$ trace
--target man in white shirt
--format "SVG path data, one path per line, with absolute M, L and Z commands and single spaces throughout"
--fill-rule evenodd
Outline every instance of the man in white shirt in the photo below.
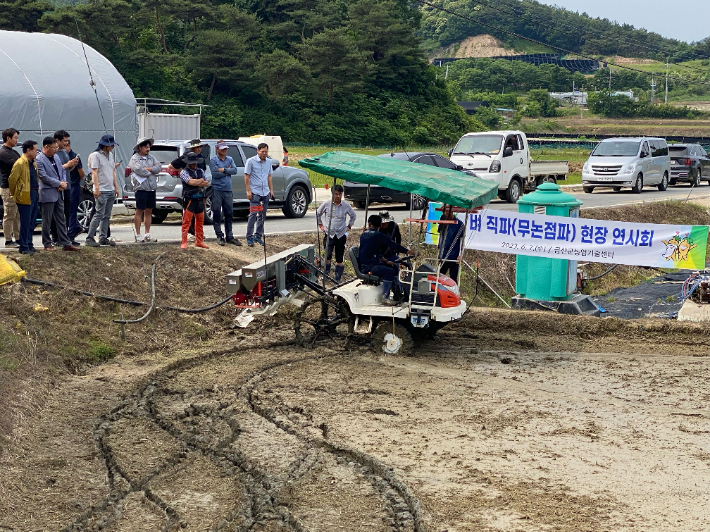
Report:
M 101 137 L 96 150 L 89 155 L 88 162 L 91 169 L 93 189 L 93 195 L 95 199 L 95 214 L 91 221 L 86 240 L 86 245 L 90 247 L 97 247 L 101 245 L 110 246 L 115 246 L 115 242 L 109 240 L 108 235 L 110 219 L 114 202 L 119 194 L 119 190 L 115 170 L 116 166 L 113 151 L 116 144 L 113 135 L 106 134 Z M 99 243 L 94 238 L 100 225 L 100 232 Z

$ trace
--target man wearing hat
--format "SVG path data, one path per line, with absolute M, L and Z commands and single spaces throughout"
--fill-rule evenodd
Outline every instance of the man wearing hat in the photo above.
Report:
M 401 245 L 402 239 L 400 230 L 398 225 L 394 220 L 393 216 L 387 211 L 380 211 L 379 214 L 382 220 L 379 232 L 385 234 L 398 245 Z M 384 255 L 389 260 L 396 260 L 398 257 L 396 253 L 389 248 Z
M 195 224 L 195 246 L 201 248 L 208 249 L 208 246 L 204 244 L 204 232 L 203 234 L 205 188 L 210 186 L 210 182 L 206 179 L 204 171 L 198 167 L 199 162 L 203 159 L 197 154 L 193 152 L 188 154 L 184 159 L 186 166 L 180 173 L 180 178 L 183 184 L 183 201 L 184 209 L 182 225 L 182 236 L 181 249 L 187 249 L 187 240 L 188 230 L 193 219 Z
M 87 234 L 86 245 L 90 247 L 96 247 L 100 245 L 115 246 L 115 243 L 108 238 L 109 225 L 114 201 L 120 195 L 115 170 L 116 166 L 113 151 L 117 144 L 113 135 L 104 134 L 99 141 L 97 149 L 88 156 L 88 163 L 91 170 L 93 193 L 95 200 L 95 214 L 91 220 Z M 98 244 L 94 238 L 98 229 L 100 234 Z
M 204 158 L 201 154 L 202 148 L 202 144 L 200 139 L 192 139 L 182 156 L 175 159 L 168 165 L 175 170 L 180 171 L 187 167 L 185 159 L 189 153 L 196 153 L 200 158 L 198 165 L 203 171 L 206 169 Z M 189 238 L 190 240 L 194 239 L 194 217 L 189 229 Z M 183 206 L 183 215 L 184 213 L 184 204 Z
M 149 152 L 154 142 L 152 138 L 143 137 L 138 140 L 128 166 L 132 172 L 130 177 L 135 191 L 136 211 L 134 216 L 135 236 L 136 242 L 146 242 L 157 241 L 150 236 L 151 214 L 156 205 L 157 174 L 161 171 L 161 163 Z M 145 237 L 141 236 L 141 220 L 145 223 Z
M 214 230 L 218 240 L 218 244 L 223 246 L 226 242 L 241 247 L 241 242 L 233 236 L 232 224 L 233 220 L 233 209 L 232 176 L 236 174 L 238 170 L 232 158 L 227 155 L 228 145 L 225 141 L 219 140 L 215 146 L 217 154 L 210 161 L 212 192 L 212 214 Z M 224 226 L 226 237 L 221 230 L 221 219 L 224 215 Z

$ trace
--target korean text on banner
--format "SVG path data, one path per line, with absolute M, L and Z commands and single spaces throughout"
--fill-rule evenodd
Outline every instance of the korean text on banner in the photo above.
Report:
M 465 248 L 542 257 L 643 266 L 690 269 L 704 269 L 709 226 L 644 224 L 519 213 L 510 213 L 487 209 L 475 214 L 470 214 L 466 224 Z

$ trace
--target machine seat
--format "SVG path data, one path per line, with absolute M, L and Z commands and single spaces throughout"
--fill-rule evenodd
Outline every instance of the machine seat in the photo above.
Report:
M 356 274 L 356 277 L 368 283 L 376 285 L 380 284 L 381 278 L 379 277 L 360 270 L 359 259 L 359 246 L 354 246 L 349 248 L 349 253 L 350 259 Z

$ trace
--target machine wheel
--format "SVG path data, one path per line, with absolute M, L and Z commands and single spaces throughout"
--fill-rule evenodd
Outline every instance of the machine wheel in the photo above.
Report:
M 506 194 L 506 201 L 509 203 L 517 203 L 518 199 L 522 196 L 522 185 L 521 181 L 517 178 L 513 178 L 510 182 L 507 189 Z
M 302 186 L 293 186 L 287 195 L 286 202 L 282 209 L 284 215 L 288 218 L 302 218 L 307 213 L 309 200 L 307 191 Z
M 410 332 L 402 325 L 395 323 L 394 328 L 393 327 L 392 321 L 387 320 L 379 323 L 372 335 L 372 339 L 376 350 L 380 349 L 384 354 L 389 355 L 407 356 L 411 353 L 414 343 Z
M 367 205 L 366 202 L 367 201 L 353 201 L 354 206 L 359 209 L 365 209 Z
M 634 184 L 632 188 L 632 192 L 636 194 L 640 194 L 642 192 L 643 186 L 643 178 L 642 174 L 638 174 L 638 175 Z
M 327 295 L 307 299 L 297 311 L 294 320 L 294 328 L 297 344 L 306 347 L 312 346 L 321 337 L 326 337 L 331 341 L 338 336 L 345 339 L 345 347 L 353 333 L 354 320 L 346 303 L 340 299 Z
M 159 224 L 163 223 L 166 219 L 168 215 L 168 211 L 166 210 L 153 210 L 151 214 L 151 224 Z
M 657 187 L 659 191 L 663 191 L 667 190 L 668 186 L 668 174 L 664 172 L 661 183 Z
M 584 193 L 589 193 L 589 194 L 593 193 L 594 187 L 588 186 L 583 186 L 583 189 Z
M 411 327 L 410 330 L 412 337 L 416 339 L 432 339 L 437 333 L 445 324 L 443 323 L 431 321 L 428 328 L 423 329 L 421 328 Z

